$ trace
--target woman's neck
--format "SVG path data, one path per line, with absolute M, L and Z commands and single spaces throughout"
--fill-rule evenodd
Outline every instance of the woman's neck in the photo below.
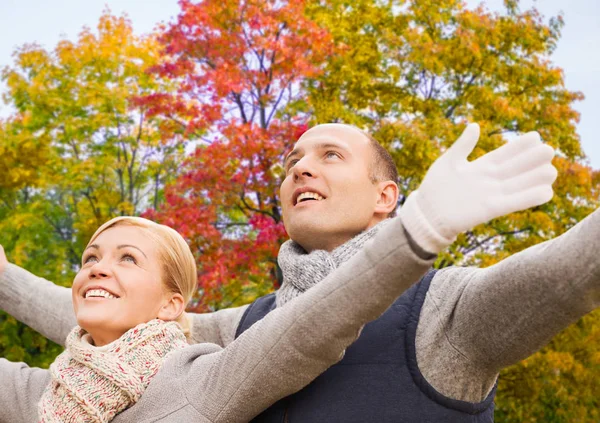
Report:
M 117 333 L 109 331 L 103 330 L 100 328 L 90 328 L 82 327 L 87 333 L 86 341 L 92 345 L 98 347 L 102 347 L 112 343 L 121 337 L 125 333 Z

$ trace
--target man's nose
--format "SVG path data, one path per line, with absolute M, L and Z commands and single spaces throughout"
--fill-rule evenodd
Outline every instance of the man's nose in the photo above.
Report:
M 305 156 L 299 160 L 293 167 L 294 181 L 304 177 L 312 178 L 316 176 L 316 172 L 314 164 L 311 161 L 309 157 Z

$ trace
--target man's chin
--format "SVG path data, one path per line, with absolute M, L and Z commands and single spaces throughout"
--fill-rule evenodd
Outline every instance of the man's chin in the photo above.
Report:
M 308 251 L 319 249 L 325 249 L 329 239 L 332 237 L 333 233 L 331 230 L 332 226 L 322 221 L 316 222 L 303 222 L 306 224 L 295 226 L 292 230 L 288 230 L 288 234 L 291 239 Z
M 324 236 L 327 232 L 327 224 L 320 220 L 318 221 L 306 219 L 296 219 L 293 225 L 290 225 L 290 230 L 286 225 L 286 230 L 289 236 L 294 240 L 298 242 L 297 240 L 309 237 L 313 237 L 315 236 L 320 237 Z

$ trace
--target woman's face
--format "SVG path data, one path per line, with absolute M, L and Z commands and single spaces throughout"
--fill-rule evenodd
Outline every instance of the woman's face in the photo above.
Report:
M 161 316 L 161 311 L 170 298 L 170 294 L 162 283 L 162 272 L 156 244 L 147 234 L 145 229 L 133 226 L 116 226 L 101 233 L 85 250 L 82 257 L 82 268 L 75 277 L 72 289 L 73 304 L 78 324 L 91 335 L 96 345 L 100 346 L 114 341 L 131 328 Z

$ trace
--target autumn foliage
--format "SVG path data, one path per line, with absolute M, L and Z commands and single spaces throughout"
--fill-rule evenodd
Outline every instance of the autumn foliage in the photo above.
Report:
M 194 309 L 201 310 L 242 304 L 274 288 L 277 249 L 285 237 L 278 204 L 279 166 L 285 153 L 304 130 L 309 116 L 301 113 L 291 116 L 285 112 L 287 107 L 303 98 L 302 82 L 319 75 L 320 67 L 332 50 L 329 33 L 304 15 L 305 1 L 283 2 L 226 0 L 195 3 L 182 0 L 180 14 L 175 22 L 165 27 L 160 39 L 165 46 L 167 61 L 151 70 L 162 77 L 178 81 L 177 93 L 152 95 L 140 100 L 158 114 L 171 116 L 181 131 L 197 141 L 197 149 L 187 158 L 177 182 L 165 191 L 165 204 L 157 211 L 149 211 L 147 215 L 177 228 L 189 241 L 199 260 L 201 300 Z
M 161 117 L 149 117 L 144 108 L 132 104 L 130 98 L 158 91 L 169 92 L 171 83 L 144 72 L 148 68 L 161 62 L 160 47 L 154 36 L 140 37 L 134 35 L 130 21 L 106 13 L 99 20 L 97 32 L 84 28 L 76 41 L 62 40 L 51 53 L 34 44 L 23 46 L 16 51 L 14 65 L 3 70 L 2 76 L 7 86 L 6 99 L 14 109 L 14 114 L 0 123 L 0 168 L 5 169 L 0 178 L 0 225 L 1 241 L 12 262 L 59 284 L 69 285 L 81 262 L 81 254 L 90 237 L 100 224 L 117 215 L 142 213 L 151 204 L 158 204 L 164 185 L 180 163 L 185 141 L 178 135 L 166 140 L 160 137 Z M 14 321 L 0 318 L 0 352 L 14 361 L 26 361 L 35 365 L 48 365 L 59 350 Z
M 277 249 L 286 238 L 277 191 L 282 179 L 281 159 L 307 127 L 324 122 L 346 122 L 369 131 L 390 151 L 400 172 L 401 203 L 418 186 L 428 167 L 457 137 L 467 122 L 479 122 L 483 134 L 473 157 L 484 154 L 518 135 L 535 129 L 558 153 L 554 163 L 559 171 L 554 198 L 549 204 L 489 222 L 459 236 L 457 242 L 439 256 L 436 266 L 463 265 L 488 266 L 523 249 L 563 233 L 598 207 L 600 175 L 586 166 L 575 126 L 580 116 L 572 107 L 584 94 L 565 89 L 563 71 L 553 64 L 551 55 L 560 39 L 563 17 L 545 18 L 534 9 L 521 11 L 517 0 L 506 0 L 503 13 L 489 11 L 484 5 L 472 9 L 460 0 L 427 1 L 325 0 L 181 0 L 179 15 L 146 36 L 135 36 L 130 21 L 105 11 L 95 31 L 84 29 L 76 41 L 63 40 L 51 52 L 33 44 L 16 49 L 13 64 L 1 72 L 8 89 L 4 97 L 15 113 L 0 122 L 0 239 L 13 262 L 58 283 L 68 285 L 78 266 L 80 253 L 92 230 L 107 219 L 120 214 L 140 214 L 176 228 L 187 239 L 198 262 L 198 293 L 190 309 L 203 312 L 244 304 L 277 287 Z M 543 351 L 504 371 L 501 378 L 496 415 L 497 422 L 589 422 L 598 420 L 600 317 L 596 311 L 556 337 Z M 7 315 L 0 315 L 0 355 L 45 367 L 60 349 Z

